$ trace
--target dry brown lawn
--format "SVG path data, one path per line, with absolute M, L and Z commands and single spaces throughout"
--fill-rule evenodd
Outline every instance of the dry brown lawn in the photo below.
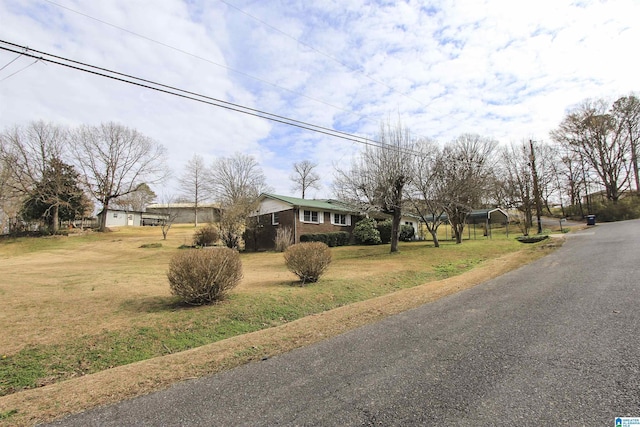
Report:
M 162 241 L 159 228 L 123 229 L 74 244 L 76 237 L 50 238 L 39 251 L 31 251 L 27 245 L 19 242 L 0 245 L 0 355 L 15 353 L 30 344 L 50 344 L 66 341 L 76 336 L 155 323 L 162 314 L 145 309 L 170 296 L 166 273 L 157 265 L 166 265 L 178 246 L 191 240 L 193 227 L 173 227 L 167 241 Z M 0 397 L 0 414 L 18 411 L 0 425 L 30 425 L 101 404 L 110 403 L 163 388 L 174 382 L 223 370 L 267 355 L 271 356 L 319 341 L 381 318 L 418 306 L 492 278 L 548 253 L 555 245 L 547 245 L 544 249 L 525 246 L 519 251 L 491 260 L 468 272 L 442 281 L 437 281 L 335 309 L 276 327 L 232 338 L 186 351 L 114 368 L 50 385 Z M 268 292 L 296 279 L 282 264 L 282 255 L 275 253 L 243 254 L 244 280 L 233 292 L 246 293 Z M 346 259 L 332 267 L 326 277 L 361 278 L 412 267 L 388 257 L 382 262 L 376 257 L 351 260 Z M 142 249 L 141 244 L 163 243 L 163 248 Z M 342 248 L 336 248 L 335 257 L 340 260 Z

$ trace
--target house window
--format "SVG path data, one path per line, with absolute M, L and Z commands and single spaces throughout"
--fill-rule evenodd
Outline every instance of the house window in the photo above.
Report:
M 333 224 L 337 225 L 341 225 L 345 226 L 350 225 L 350 221 L 349 220 L 348 215 L 344 214 L 333 213 Z
M 272 214 L 272 225 L 279 225 L 279 212 L 275 212 L 273 213 Z
M 113 218 L 117 218 L 118 216 L 118 214 L 114 212 L 113 214 Z
M 318 216 L 318 212 L 316 211 L 304 210 L 303 219 L 304 223 L 305 222 L 319 223 Z

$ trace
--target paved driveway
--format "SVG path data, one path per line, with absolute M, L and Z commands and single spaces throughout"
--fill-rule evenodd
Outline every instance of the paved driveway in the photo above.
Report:
M 80 414 L 53 424 L 60 426 L 178 425 L 183 426 L 395 425 L 472 426 L 609 426 L 617 416 L 640 416 L 640 221 L 599 225 L 567 237 L 567 244 L 550 256 L 474 288 L 304 349 L 206 378 L 180 383 L 165 391 Z

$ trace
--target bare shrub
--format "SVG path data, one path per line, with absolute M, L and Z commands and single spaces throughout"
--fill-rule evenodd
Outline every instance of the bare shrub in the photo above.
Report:
M 275 243 L 275 247 L 276 251 L 280 252 L 284 252 L 293 242 L 293 233 L 290 227 L 280 227 L 276 229 Z
M 220 238 L 220 234 L 217 228 L 212 225 L 207 225 L 197 230 L 194 234 L 193 241 L 194 246 L 211 246 L 217 242 Z
M 189 304 L 198 305 L 208 304 L 223 299 L 228 291 L 236 286 L 242 278 L 242 267 L 240 257 L 237 251 L 227 248 L 214 248 L 210 249 L 189 250 L 178 253 L 171 259 L 167 276 L 169 280 L 172 294 L 179 296 L 182 300 Z
M 317 282 L 321 275 L 324 273 L 331 261 L 331 253 L 329 248 L 325 243 L 317 242 L 306 242 L 289 246 L 284 253 L 285 262 L 288 269 L 299 277 L 303 285 L 308 282 L 312 283 Z

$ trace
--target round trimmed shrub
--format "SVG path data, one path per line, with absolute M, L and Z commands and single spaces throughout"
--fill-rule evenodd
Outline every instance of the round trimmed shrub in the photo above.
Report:
M 519 242 L 524 243 L 536 243 L 547 239 L 550 237 L 547 235 L 534 235 L 532 236 L 521 236 L 516 238 Z
M 285 262 L 288 269 L 299 277 L 303 285 L 308 282 L 315 283 L 326 270 L 331 261 L 331 252 L 329 248 L 325 243 L 319 242 L 305 242 L 292 245 L 287 248 L 284 253 Z
M 217 228 L 211 225 L 207 225 L 197 230 L 194 234 L 193 241 L 194 246 L 211 246 L 219 240 L 220 236 L 219 232 Z
M 415 234 L 415 230 L 414 229 L 411 225 L 406 225 L 406 224 L 401 226 L 400 234 L 399 236 L 399 240 L 407 242 L 412 241 Z
M 376 227 L 380 234 L 380 237 L 382 244 L 387 244 L 391 242 L 392 236 L 392 219 L 387 219 L 377 223 Z
M 242 268 L 239 253 L 231 249 L 222 247 L 209 249 L 194 249 L 181 252 L 177 254 L 170 260 L 169 269 L 167 274 L 172 294 L 179 296 L 184 302 L 194 305 L 200 305 L 209 304 L 223 299 L 228 291 L 236 286 L 242 278 Z
M 362 244 L 367 244 L 374 245 L 381 244 L 380 232 L 377 228 L 377 225 L 375 220 L 371 218 L 364 218 L 356 223 L 354 228 L 353 235 L 357 243 Z

